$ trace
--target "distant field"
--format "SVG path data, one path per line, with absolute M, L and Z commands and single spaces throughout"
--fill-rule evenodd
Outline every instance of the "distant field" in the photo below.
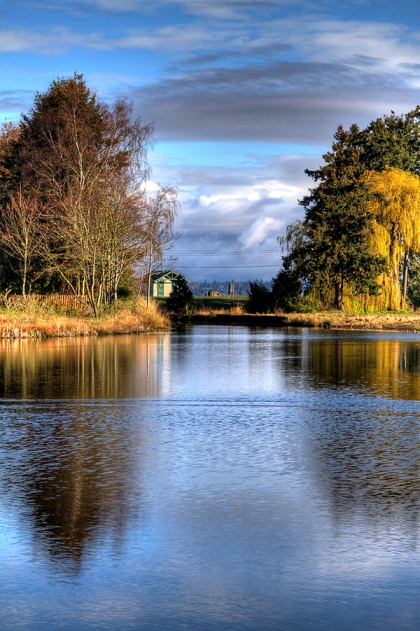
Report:
M 248 296 L 238 296 L 233 299 L 229 298 L 226 296 L 211 297 L 203 296 L 194 296 L 195 300 L 198 307 L 209 307 L 217 309 L 230 308 L 236 306 L 244 306 L 244 305 L 248 299 Z

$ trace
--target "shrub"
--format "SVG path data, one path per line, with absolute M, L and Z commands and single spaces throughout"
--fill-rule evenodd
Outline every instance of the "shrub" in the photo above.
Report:
M 272 293 L 262 283 L 254 282 L 250 282 L 249 299 L 245 308 L 248 313 L 268 313 L 272 312 L 273 306 Z
M 166 306 L 168 310 L 173 312 L 178 315 L 191 315 L 195 312 L 196 308 L 194 297 L 190 289 L 189 289 L 187 280 L 183 276 L 179 276 L 174 285 L 173 291 L 171 293 L 166 302 Z
M 301 295 L 297 298 L 295 300 L 291 300 L 289 304 L 289 311 L 301 313 L 316 313 L 321 311 L 322 306 L 320 302 Z
M 282 269 L 273 280 L 273 287 L 272 291 L 273 297 L 273 305 L 274 309 L 278 309 L 284 311 L 284 312 L 297 311 L 296 304 L 302 301 L 302 285 L 297 273 L 289 270 Z

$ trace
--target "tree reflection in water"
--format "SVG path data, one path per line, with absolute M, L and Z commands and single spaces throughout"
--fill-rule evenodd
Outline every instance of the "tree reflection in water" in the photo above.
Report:
M 416 537 L 420 520 L 420 438 L 418 414 L 414 411 L 411 401 L 420 399 L 420 349 L 417 341 L 394 336 L 329 334 L 297 337 L 286 342 L 283 368 L 286 382 L 292 389 L 300 379 L 300 387 L 309 391 L 323 391 L 322 401 L 318 397 L 313 409 L 304 419 L 307 429 L 308 446 L 312 451 L 312 465 L 320 487 L 327 496 L 334 516 L 343 523 L 356 519 L 358 512 L 363 520 L 371 521 L 382 529 L 400 523 Z
M 4 401 L 0 409 L 0 441 L 2 445 L 0 483 L 4 499 L 18 507 L 23 526 L 33 540 L 35 552 L 39 548 L 40 556 L 55 560 L 57 569 L 78 571 L 83 558 L 97 538 L 112 539 L 114 546 L 123 540 L 125 530 L 141 508 L 142 468 L 147 442 L 147 424 L 142 417 L 142 408 L 131 405 L 130 400 L 159 397 L 166 388 L 164 366 L 168 359 L 170 335 L 127 336 L 125 343 L 120 339 L 111 338 L 4 343 L 0 349 L 0 395 Z

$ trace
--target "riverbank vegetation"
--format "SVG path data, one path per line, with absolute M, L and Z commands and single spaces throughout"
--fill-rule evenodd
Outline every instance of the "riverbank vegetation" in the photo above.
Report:
M 257 327 L 295 327 L 378 331 L 383 330 L 420 333 L 420 313 L 410 313 L 352 314 L 339 311 L 327 311 L 315 313 L 301 313 L 251 314 L 244 312 L 243 307 L 235 307 L 229 311 L 217 309 L 211 310 L 198 310 L 191 320 L 196 323 L 201 323 L 229 325 L 241 325 Z
M 122 300 L 108 309 L 103 309 L 101 313 L 95 317 L 79 306 L 65 307 L 58 300 L 55 304 L 48 301 L 42 302 L 36 297 L 28 296 L 24 302 L 11 302 L 0 309 L 0 338 L 4 339 L 91 336 L 113 334 L 118 334 L 165 330 L 169 328 L 170 321 L 167 315 L 152 301 L 148 307 L 146 297 L 130 300 Z
M 294 313 L 284 314 L 286 326 L 308 327 L 334 329 L 359 330 L 383 330 L 420 333 L 420 314 L 412 313 L 389 313 L 353 314 L 336 311 L 329 312 L 309 313 Z
M 317 185 L 300 201 L 305 211 L 304 220 L 292 223 L 279 241 L 285 252 L 283 268 L 274 280 L 273 291 L 268 294 L 261 288 L 254 288 L 254 294 L 260 293 L 260 302 L 266 301 L 266 309 L 317 311 L 321 308 L 332 308 L 353 312 L 397 311 L 420 306 L 420 106 L 407 114 L 399 116 L 393 112 L 373 121 L 363 131 L 355 124 L 348 130 L 338 127 L 331 150 L 323 156 L 325 164 L 315 171 L 305 170 Z
M 191 295 L 187 293 L 185 301 L 181 301 L 181 310 L 171 308 L 173 303 L 171 299 L 167 298 L 156 298 L 156 304 L 160 306 L 165 312 L 172 312 L 181 315 L 191 315 L 195 314 L 201 316 L 232 313 L 230 314 L 240 314 L 245 313 L 245 307 L 248 301 L 248 296 L 241 296 L 233 298 L 225 296 L 210 297 L 208 296 L 192 296 L 193 302 L 191 302 Z
M 155 267 L 161 265 L 164 252 L 174 242 L 173 223 L 178 209 L 177 188 L 169 186 L 158 186 L 155 194 L 148 194 L 145 185 L 150 173 L 146 153 L 152 142 L 153 125 L 134 119 L 131 104 L 121 99 L 110 105 L 101 102 L 79 74 L 71 77 L 54 80 L 46 92 L 36 94 L 33 106 L 17 125 L 9 123 L 2 126 L 0 134 L 0 291 L 4 297 L 20 292 L 25 302 L 31 294 L 71 294 L 96 318 L 101 318 L 104 311 L 116 304 L 121 292 L 128 294 L 135 289 L 135 273 L 147 278 L 146 286 L 150 289 L 150 277 Z

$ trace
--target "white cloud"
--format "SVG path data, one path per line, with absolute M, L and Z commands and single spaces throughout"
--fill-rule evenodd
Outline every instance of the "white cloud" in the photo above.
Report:
M 81 34 L 64 27 L 56 27 L 46 31 L 17 30 L 0 30 L 0 53 L 33 51 L 37 53 L 56 54 L 74 47 L 80 47 L 101 50 L 135 49 L 156 50 L 174 53 L 184 52 L 197 49 L 212 48 L 217 41 L 221 41 L 228 37 L 228 33 L 220 32 L 216 35 L 210 31 L 195 25 L 180 26 L 167 26 L 152 30 L 128 28 L 122 37 L 113 37 L 102 32 L 92 32 L 85 34 Z
M 87 36 L 73 32 L 70 29 L 59 27 L 51 29 L 47 32 L 41 31 L 17 30 L 0 30 L 0 53 L 13 52 L 25 52 L 30 51 L 42 54 L 55 54 L 60 53 L 74 46 L 92 46 L 101 47 L 101 37 L 97 34 L 91 34 Z
M 400 24 L 355 20 L 337 20 L 325 19 L 315 16 L 308 15 L 299 20 L 293 19 L 285 19 L 279 20 L 272 25 L 269 32 L 271 38 L 276 33 L 283 32 L 284 41 L 290 44 L 302 55 L 311 60 L 336 63 L 341 62 L 365 71 L 369 69 L 378 72 L 388 72 L 404 63 L 420 62 L 420 47 L 419 32 Z
M 388 72 L 405 64 L 420 63 L 420 34 L 405 25 L 373 21 L 328 19 L 317 14 L 304 14 L 287 18 L 269 19 L 263 12 L 249 20 L 243 16 L 233 21 L 213 20 L 206 14 L 201 21 L 186 22 L 182 15 L 168 15 L 169 23 L 158 28 L 126 28 L 122 35 L 115 36 L 108 27 L 106 31 L 94 30 L 84 35 L 63 26 L 57 26 L 48 30 L 12 29 L 0 31 L 0 52 L 16 52 L 30 50 L 54 53 L 73 46 L 107 50 L 128 49 L 141 49 L 165 51 L 184 55 L 190 52 L 210 50 L 227 53 L 247 53 L 251 56 L 259 49 L 269 56 L 271 51 L 284 52 L 288 47 L 293 50 L 295 60 L 334 63 L 343 63 L 363 71 Z M 213 13 L 249 9 L 252 3 L 240 2 L 209 2 L 192 1 L 183 3 L 184 8 Z M 94 4 L 108 10 L 130 10 L 143 6 L 143 2 L 132 0 L 117 3 L 112 0 L 97 0 Z M 409 68 L 404 70 L 409 75 Z
M 94 41 L 87 46 L 96 47 L 101 47 L 109 49 L 124 48 L 141 48 L 153 50 L 176 52 L 183 52 L 200 48 L 212 47 L 215 43 L 215 39 L 219 40 L 221 36 L 220 32 L 217 36 L 210 31 L 198 26 L 193 25 L 189 26 L 166 26 L 155 30 L 149 33 L 133 29 L 130 29 L 125 37 L 114 39 L 101 39 L 101 43 Z
M 287 155 L 255 159 L 254 166 L 243 167 L 239 165 L 225 168 L 212 166 L 196 167 L 165 165 L 161 155 L 161 161 L 154 169 L 154 179 L 170 183 L 171 179 L 180 186 L 181 213 L 176 222 L 176 228 L 182 235 L 176 244 L 175 250 L 178 255 L 177 265 L 181 266 L 190 280 L 228 278 L 233 276 L 238 280 L 260 277 L 270 280 L 281 266 L 281 254 L 276 238 L 290 222 L 303 215 L 303 211 L 296 201 L 306 192 L 310 180 L 303 172 L 305 167 L 315 168 L 319 161 L 317 156 Z M 218 256 L 183 256 L 182 252 L 214 252 Z M 232 254 L 242 251 L 243 255 Z
M 250 248 L 253 246 L 259 246 L 270 236 L 278 236 L 279 232 L 285 222 L 270 216 L 266 217 L 260 217 L 246 230 L 241 234 L 238 240 L 245 248 Z

